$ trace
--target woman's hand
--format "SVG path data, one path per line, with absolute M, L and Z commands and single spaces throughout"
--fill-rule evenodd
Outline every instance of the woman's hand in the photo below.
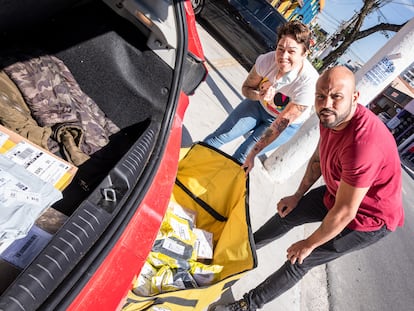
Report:
M 254 166 L 254 161 L 255 155 L 254 155 L 250 152 L 246 158 L 245 162 L 243 163 L 242 168 L 245 169 L 245 175 L 247 176 Z
M 276 90 L 268 80 L 266 79 L 260 83 L 259 90 L 259 95 L 260 99 L 265 101 L 268 102 L 272 102 L 274 97 L 276 93 Z

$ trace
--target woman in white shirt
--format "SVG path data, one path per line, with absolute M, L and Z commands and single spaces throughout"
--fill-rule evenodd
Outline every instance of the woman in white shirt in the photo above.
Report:
M 254 162 L 254 157 L 276 148 L 289 140 L 296 132 L 306 119 L 310 116 L 314 100 L 315 85 L 319 75 L 307 58 L 310 46 L 311 32 L 307 26 L 298 21 L 291 21 L 278 28 L 278 40 L 276 50 L 259 56 L 242 86 L 242 93 L 246 98 L 232 111 L 224 122 L 214 132 L 205 138 L 204 142 L 214 147 L 219 148 L 224 144 L 244 135 L 249 135 L 234 153 L 233 157 L 241 163 L 248 173 L 252 169 Z

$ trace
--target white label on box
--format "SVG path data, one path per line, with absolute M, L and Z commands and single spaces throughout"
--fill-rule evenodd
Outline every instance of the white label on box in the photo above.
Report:
M 70 167 L 69 165 L 59 160 L 26 142 L 20 142 L 14 147 L 8 151 L 7 151 L 5 155 L 16 163 L 23 166 L 30 172 L 42 179 L 45 182 L 53 184 L 57 183 L 66 172 L 69 171 Z
M 0 132 L 0 146 L 3 146 L 9 138 L 9 135 L 6 134 L 2 132 Z

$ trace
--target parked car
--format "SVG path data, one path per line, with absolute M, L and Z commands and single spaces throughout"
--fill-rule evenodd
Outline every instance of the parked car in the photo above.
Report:
M 168 204 L 176 175 L 181 139 L 183 118 L 191 95 L 205 78 L 207 73 L 202 49 L 195 26 L 195 17 L 190 1 L 140 0 L 68 0 L 62 1 L 38 0 L 34 1 L 0 1 L 0 61 L 1 71 L 17 69 L 17 76 L 24 71 L 23 78 L 32 78 L 34 89 L 41 93 L 49 86 L 36 78 L 42 71 L 54 66 L 49 60 L 60 60 L 68 70 L 54 72 L 55 77 L 64 80 L 71 74 L 80 88 L 75 91 L 58 86 L 40 100 L 45 103 L 56 93 L 63 92 L 65 101 L 70 101 L 82 91 L 84 98 L 89 97 L 104 114 L 119 130 L 110 136 L 107 144 L 95 152 L 88 154 L 90 158 L 77 167 L 77 172 L 70 184 L 62 192 L 63 198 L 51 206 L 64 219 L 45 245 L 23 268 L 14 266 L 0 255 L 0 310 L 120 310 L 134 279 L 139 273 L 155 239 Z M 19 250 L 19 256 L 25 256 L 31 240 Z M 65 153 L 55 153 L 65 158 Z
M 244 68 L 248 70 L 253 66 L 258 55 L 275 49 L 277 38 L 276 30 L 278 26 L 286 22 L 285 18 L 271 5 L 265 0 L 192 0 L 193 9 L 201 25 L 205 26 L 220 43 L 231 52 Z

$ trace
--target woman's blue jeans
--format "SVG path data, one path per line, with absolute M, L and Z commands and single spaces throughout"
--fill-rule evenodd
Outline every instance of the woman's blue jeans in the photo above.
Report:
M 352 230 L 345 228 L 341 233 L 331 240 L 315 249 L 301 264 L 292 264 L 288 260 L 280 268 L 255 288 L 243 296 L 248 301 L 251 311 L 262 308 L 264 304 L 276 298 L 299 282 L 306 273 L 312 268 L 329 262 L 346 254 L 366 247 L 378 241 L 390 232 L 384 225 L 382 228 L 376 231 L 364 232 Z M 276 214 L 254 233 L 254 238 L 256 245 L 256 249 L 260 248 L 282 236 L 294 227 L 308 223 L 322 221 L 328 212 L 323 203 L 323 196 L 326 190 L 326 186 L 322 186 L 311 191 L 301 199 L 297 207 L 284 218 Z
M 243 164 L 248 154 L 265 131 L 276 118 L 266 112 L 259 101 L 244 99 L 229 115 L 223 123 L 217 128 L 215 132 L 207 136 L 204 140 L 204 142 L 216 148 L 220 148 L 224 144 L 244 135 L 249 134 L 249 135 L 233 154 L 233 157 L 241 163 Z M 261 151 L 262 154 L 272 150 L 288 141 L 297 131 L 301 125 L 295 123 L 294 125 L 290 125 L 280 134 L 278 138 Z

